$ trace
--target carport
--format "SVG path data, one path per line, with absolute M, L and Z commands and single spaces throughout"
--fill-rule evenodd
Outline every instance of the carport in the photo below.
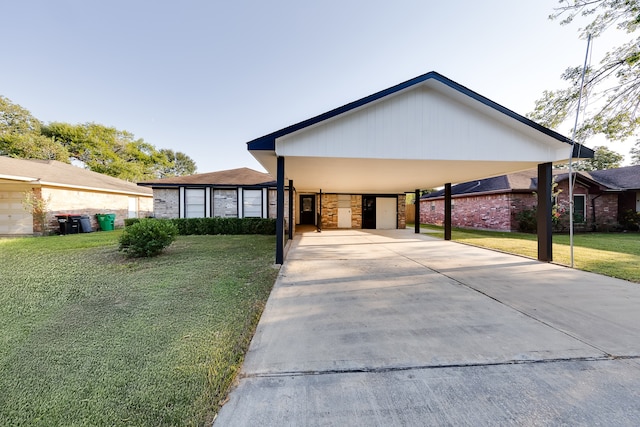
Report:
M 289 236 L 293 234 L 293 193 L 304 194 L 388 195 L 414 192 L 418 197 L 421 189 L 445 187 L 445 239 L 451 239 L 451 184 L 534 168 L 538 168 L 538 258 L 542 261 L 552 261 L 551 238 L 551 169 L 553 164 L 567 161 L 571 152 L 574 158 L 591 158 L 594 151 L 573 143 L 570 139 L 538 124 L 435 72 L 430 72 L 325 113 L 248 142 L 248 151 L 278 180 L 276 264 L 284 261 L 285 212 L 285 188 L 289 188 L 288 219 Z M 416 217 L 419 218 L 419 203 L 415 203 Z M 417 220 L 415 232 L 420 232 Z

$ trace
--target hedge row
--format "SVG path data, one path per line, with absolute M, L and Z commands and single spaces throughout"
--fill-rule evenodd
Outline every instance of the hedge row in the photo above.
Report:
M 276 219 L 250 218 L 228 218 L 214 217 L 212 218 L 187 218 L 165 219 L 156 219 L 156 221 L 170 221 L 177 227 L 180 235 L 216 235 L 220 234 L 235 235 L 260 234 L 269 235 L 275 235 L 276 231 Z M 126 228 L 142 220 L 138 218 L 129 218 L 124 220 Z

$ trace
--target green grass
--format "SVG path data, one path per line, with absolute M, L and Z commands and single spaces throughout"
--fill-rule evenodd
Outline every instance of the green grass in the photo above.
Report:
M 640 233 L 580 233 L 574 235 L 574 266 L 579 269 L 640 283 Z M 537 236 L 532 234 L 461 229 L 452 229 L 452 240 L 477 246 L 489 248 L 533 258 L 537 258 Z M 568 234 L 555 234 L 553 238 L 553 254 L 554 262 L 565 265 L 570 265 L 570 238 Z M 422 224 L 421 228 L 428 232 L 431 236 L 443 238 L 443 227 Z
M 119 231 L 111 232 L 37 238 L 0 239 L 0 418 L 2 425 L 57 426 L 162 426 L 205 425 L 211 422 L 237 371 L 277 274 L 273 266 L 274 236 L 183 236 L 157 258 L 128 260 L 116 250 Z

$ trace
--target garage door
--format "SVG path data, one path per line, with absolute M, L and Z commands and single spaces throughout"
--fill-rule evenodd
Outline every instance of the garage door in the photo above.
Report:
M 33 234 L 33 220 L 31 215 L 24 210 L 22 203 L 24 197 L 22 192 L 14 191 L 0 191 L 0 235 L 26 235 Z
M 381 197 L 377 197 L 375 206 L 376 212 L 376 229 L 397 229 L 397 198 Z

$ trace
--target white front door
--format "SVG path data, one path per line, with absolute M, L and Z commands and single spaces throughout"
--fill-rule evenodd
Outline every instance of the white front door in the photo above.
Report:
M 636 212 L 640 212 L 640 192 L 636 192 Z
M 397 229 L 397 199 L 388 197 L 376 197 L 376 229 Z

